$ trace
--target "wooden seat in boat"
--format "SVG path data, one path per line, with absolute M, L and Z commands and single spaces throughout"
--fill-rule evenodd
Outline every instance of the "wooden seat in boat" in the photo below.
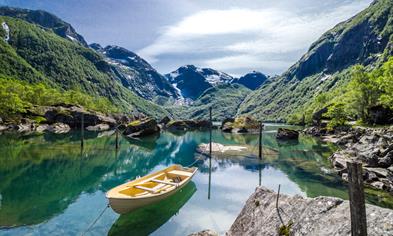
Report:
M 176 183 L 166 181 L 154 179 L 150 180 L 153 182 L 169 185 L 176 186 L 178 186 L 178 184 Z
M 169 172 L 168 173 L 168 174 L 172 174 L 177 175 L 185 176 L 189 177 L 193 175 L 193 173 L 185 171 L 177 170 L 173 170 Z

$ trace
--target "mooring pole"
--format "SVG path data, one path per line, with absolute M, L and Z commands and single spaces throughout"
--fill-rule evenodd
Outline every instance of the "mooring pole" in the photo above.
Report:
M 209 107 L 209 119 L 210 123 L 209 128 L 210 133 L 209 134 L 209 153 L 211 158 L 212 154 L 212 107 Z
M 260 122 L 259 133 L 259 151 L 258 155 L 259 159 L 262 159 L 262 136 L 263 126 L 263 122 Z
M 209 157 L 209 172 L 208 187 L 208 200 L 210 200 L 211 190 L 211 167 L 212 169 L 211 164 L 211 157 Z
M 118 126 L 116 126 L 116 131 L 115 129 L 116 137 L 116 142 L 115 147 L 116 145 L 116 151 L 119 147 L 118 138 Z
M 359 162 L 347 162 L 348 175 L 349 189 L 350 211 L 351 221 L 351 236 L 367 236 L 367 225 L 366 212 L 364 192 L 363 181 L 362 168 L 362 164 Z
M 84 115 L 82 112 L 81 117 L 81 148 L 85 147 L 84 146 Z

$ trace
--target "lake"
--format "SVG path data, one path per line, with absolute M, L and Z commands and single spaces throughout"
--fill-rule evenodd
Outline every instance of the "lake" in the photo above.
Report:
M 347 187 L 339 177 L 334 174 L 327 158 L 336 149 L 333 145 L 324 143 L 312 137 L 301 136 L 298 142 L 277 142 L 275 138 L 276 129 L 281 125 L 267 124 L 263 136 L 263 149 L 275 150 L 277 154 L 265 155 L 261 162 L 254 155 L 240 156 L 224 156 L 209 158 L 197 153 L 198 144 L 209 142 L 209 132 L 185 132 L 177 133 L 163 132 L 158 136 L 149 137 L 138 140 L 120 139 L 120 147 L 116 152 L 114 132 L 92 133 L 85 133 L 84 149 L 81 149 L 79 132 L 61 135 L 49 134 L 25 136 L 14 134 L 0 135 L 0 235 L 82 235 L 107 205 L 105 192 L 117 185 L 173 164 L 193 165 L 199 168 L 191 183 L 174 195 L 162 202 L 142 208 L 128 214 L 120 216 L 108 208 L 85 235 L 148 235 L 184 235 L 205 229 L 212 229 L 222 234 L 230 227 L 250 195 L 259 184 L 276 191 L 280 183 L 282 193 L 312 197 L 321 195 L 334 196 L 347 199 Z M 240 144 L 257 149 L 258 135 L 246 134 L 225 134 L 215 129 L 212 141 L 224 144 Z M 367 189 L 367 202 L 393 209 L 392 198 L 387 194 Z

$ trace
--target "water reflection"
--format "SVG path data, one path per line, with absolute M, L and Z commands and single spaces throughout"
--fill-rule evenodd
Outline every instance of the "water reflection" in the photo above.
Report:
M 263 148 L 277 150 L 276 155 L 264 155 L 261 162 L 255 155 L 232 157 L 201 157 L 196 151 L 199 144 L 209 142 L 209 132 L 163 133 L 159 136 L 135 140 L 120 138 L 120 147 L 116 150 L 115 136 L 110 133 L 95 133 L 87 132 L 83 135 L 85 140 L 83 152 L 80 148 L 80 136 L 78 132 L 65 135 L 50 135 L 28 136 L 6 135 L 0 136 L 0 226 L 12 226 L 33 225 L 4 230 L 0 230 L 0 234 L 14 234 L 49 235 L 59 231 L 65 235 L 79 234 L 85 230 L 106 203 L 104 193 L 111 188 L 127 181 L 175 163 L 187 166 L 194 163 L 199 169 L 187 191 L 182 191 L 174 198 L 169 199 L 167 204 L 161 205 L 126 216 L 120 216 L 108 210 L 92 229 L 91 234 L 118 234 L 131 231 L 161 235 L 182 235 L 208 228 L 212 228 L 221 233 L 228 229 L 240 211 L 245 201 L 259 184 L 275 190 L 280 183 L 284 193 L 310 196 L 327 195 L 347 198 L 347 188 L 338 177 L 321 171 L 321 168 L 330 169 L 330 164 L 326 158 L 334 148 L 309 137 L 301 137 L 298 143 L 279 143 L 275 140 L 274 127 L 267 125 L 263 137 Z M 213 141 L 227 145 L 231 144 L 257 146 L 258 142 L 258 135 L 246 135 L 224 134 L 218 131 L 213 131 Z M 377 192 L 369 192 L 368 201 L 376 204 L 393 208 L 392 198 Z M 150 227 L 144 225 L 140 227 L 139 219 L 151 217 L 152 212 L 160 212 L 161 208 L 164 214 Z M 196 158 L 202 159 L 195 163 Z

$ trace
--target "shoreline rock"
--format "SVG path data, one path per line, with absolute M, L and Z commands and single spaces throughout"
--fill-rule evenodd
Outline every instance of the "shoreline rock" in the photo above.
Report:
M 291 235 L 351 235 L 349 201 L 331 197 L 304 198 L 297 195 L 292 197 L 280 194 L 279 201 L 279 208 L 286 213 L 281 213 L 284 223 L 293 222 L 289 228 Z M 277 194 L 270 190 L 263 187 L 258 187 L 248 200 L 235 221 L 230 228 L 226 235 L 276 235 L 281 224 L 278 217 L 275 205 Z M 368 231 L 369 235 L 393 235 L 393 210 L 366 204 L 366 208 Z
M 225 120 L 222 121 L 221 128 L 222 132 L 227 133 L 255 133 L 259 132 L 260 124 L 261 123 L 252 117 L 244 116 L 239 116 L 241 117 L 223 119 Z
M 299 132 L 295 130 L 287 129 L 283 128 L 279 128 L 277 131 L 276 139 L 281 140 L 297 140 L 299 137 Z
M 160 132 L 160 129 L 157 123 L 154 119 L 148 118 L 144 118 L 146 119 L 137 120 L 132 122 L 128 124 L 123 132 L 123 135 L 132 138 L 142 137 L 151 135 L 156 134 Z
M 304 132 L 321 138 L 322 140 L 335 143 L 341 148 L 328 157 L 336 171 L 345 181 L 347 177 L 347 172 L 346 161 L 360 161 L 363 165 L 363 172 L 364 184 L 375 189 L 386 191 L 393 195 L 393 127 L 385 128 L 366 128 L 360 127 L 350 128 L 345 132 L 341 129 L 335 130 L 329 133 L 318 127 L 309 127 Z

